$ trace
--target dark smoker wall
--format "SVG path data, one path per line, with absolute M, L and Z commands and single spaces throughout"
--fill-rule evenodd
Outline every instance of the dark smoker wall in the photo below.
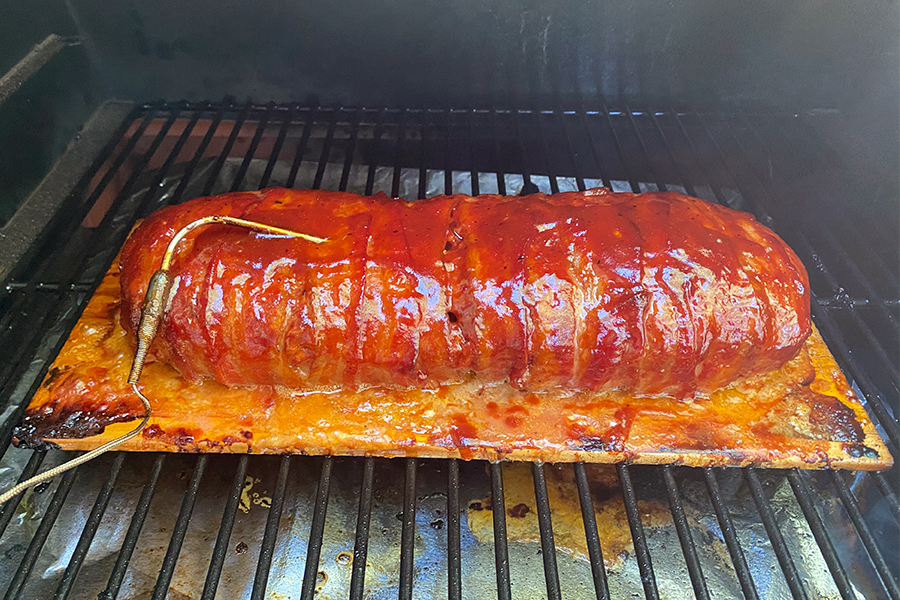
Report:
M 49 32 L 81 36 L 84 46 L 73 50 L 90 69 L 74 59 L 78 82 L 73 88 L 87 103 L 108 97 L 138 100 L 219 99 L 226 95 L 259 100 L 302 101 L 315 94 L 320 101 L 364 105 L 459 107 L 554 106 L 602 96 L 605 100 L 647 103 L 738 101 L 792 109 L 839 109 L 845 113 L 874 161 L 889 173 L 897 171 L 900 14 L 897 1 L 775 0 L 740 3 L 707 0 L 694 2 L 563 0 L 350 0 L 338 3 L 327 0 L 147 0 L 128 2 L 105 0 L 8 2 L 0 21 L 0 71 L 4 71 Z

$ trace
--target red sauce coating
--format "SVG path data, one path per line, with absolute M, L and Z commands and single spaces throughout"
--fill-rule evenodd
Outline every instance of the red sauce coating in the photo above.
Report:
M 808 278 L 799 260 L 784 242 L 750 215 L 675 193 L 617 194 L 604 189 L 528 197 L 445 196 L 409 203 L 380 196 L 364 197 L 347 193 L 271 189 L 198 199 L 153 213 L 131 236 L 121 256 L 124 323 L 134 333 L 147 283 L 173 233 L 196 218 L 216 214 L 237 216 L 328 238 L 324 245 L 257 234 L 237 227 L 215 225 L 194 232 L 182 243 L 172 269 L 176 281 L 153 352 L 193 381 L 211 377 L 229 386 L 280 385 L 293 389 L 442 386 L 462 381 L 473 370 L 484 382 L 509 381 L 519 389 L 623 389 L 635 394 L 684 396 L 719 389 L 744 376 L 768 372 L 792 358 L 810 333 Z

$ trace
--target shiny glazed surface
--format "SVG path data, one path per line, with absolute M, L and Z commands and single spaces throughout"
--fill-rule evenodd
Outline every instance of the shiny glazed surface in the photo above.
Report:
M 386 387 L 432 387 L 464 381 L 472 371 L 484 382 L 507 381 L 519 389 L 623 390 L 635 394 L 683 396 L 717 390 L 743 377 L 769 372 L 793 358 L 810 333 L 808 279 L 800 261 L 782 240 L 747 214 L 675 193 L 614 193 L 601 189 L 547 196 L 445 196 L 414 202 L 333 192 L 272 189 L 198 199 L 156 212 L 134 232 L 122 252 L 123 323 L 134 333 L 145 288 L 171 236 L 191 220 L 214 214 L 237 216 L 330 239 L 324 244 L 264 236 L 229 226 L 210 226 L 187 237 L 173 265 L 173 293 L 153 352 L 194 382 L 208 377 L 230 386 L 281 385 L 291 389 Z

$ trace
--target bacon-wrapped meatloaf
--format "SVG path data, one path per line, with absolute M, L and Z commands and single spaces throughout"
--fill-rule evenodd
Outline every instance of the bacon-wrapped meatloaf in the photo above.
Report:
M 676 193 L 613 193 L 605 189 L 521 197 L 452 195 L 413 202 L 335 192 L 271 189 L 198 199 L 153 213 L 131 236 L 121 255 L 123 320 L 132 333 L 137 326 L 146 286 L 174 232 L 197 218 L 220 213 L 328 238 L 320 246 L 300 239 L 266 236 L 233 226 L 215 225 L 192 232 L 180 246 L 171 271 L 175 277 L 168 307 L 152 351 L 192 381 L 210 377 L 230 386 L 279 385 L 292 389 L 388 387 L 434 387 L 461 382 L 473 371 L 482 382 L 507 381 L 520 389 L 619 389 L 635 394 L 683 396 L 718 389 L 746 376 L 768 372 L 791 360 L 810 333 L 808 278 L 800 261 L 781 239 L 750 215 Z

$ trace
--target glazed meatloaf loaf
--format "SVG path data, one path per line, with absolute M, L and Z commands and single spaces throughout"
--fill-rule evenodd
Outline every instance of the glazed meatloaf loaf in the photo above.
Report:
M 170 239 L 183 225 L 207 215 L 229 215 L 327 238 L 325 243 L 260 234 L 230 225 L 213 225 L 191 233 L 179 247 L 171 271 L 175 279 L 164 319 L 152 350 L 157 360 L 169 361 L 189 382 L 212 378 L 228 386 L 280 386 L 294 390 L 434 387 L 462 382 L 473 374 L 483 382 L 508 382 L 517 389 L 622 390 L 634 395 L 684 396 L 709 393 L 743 378 L 775 370 L 796 355 L 811 331 L 808 282 L 804 267 L 785 243 L 751 215 L 676 193 L 614 193 L 605 189 L 520 197 L 452 195 L 413 202 L 336 192 L 271 189 L 194 200 L 153 213 L 132 235 L 121 253 L 123 324 L 134 333 L 146 287 Z

